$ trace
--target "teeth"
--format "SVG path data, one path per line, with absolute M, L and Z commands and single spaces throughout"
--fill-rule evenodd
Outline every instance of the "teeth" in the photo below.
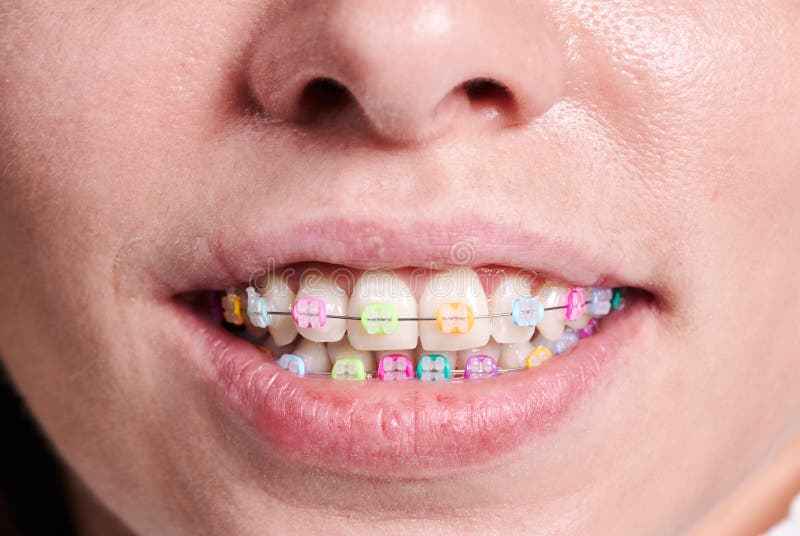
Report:
M 534 368 L 540 365 L 550 359 L 553 355 L 551 350 L 546 346 L 540 345 L 535 348 L 528 356 L 526 359 L 526 368 Z
M 413 294 L 406 284 L 393 272 L 374 271 L 365 273 L 356 281 L 348 306 L 348 316 L 361 317 L 361 321 L 347 320 L 347 331 L 350 342 L 354 348 L 366 350 L 412 349 L 416 347 L 419 334 L 418 322 L 410 321 L 397 322 L 397 318 L 412 318 L 417 316 L 417 304 Z
M 614 294 L 613 290 L 608 288 L 592 288 L 590 290 L 589 297 L 590 303 L 588 307 L 588 313 L 595 317 L 600 317 L 608 315 L 611 311 Z
M 243 318 L 247 339 L 252 342 L 256 343 L 265 337 L 270 320 L 266 302 L 252 287 L 247 287 L 246 292 L 246 314 Z
M 397 353 L 393 353 L 382 356 L 379 363 L 377 373 L 378 378 L 385 381 L 399 381 L 409 379 L 414 377 L 414 369 L 412 360 L 407 354 Z
M 331 315 L 342 316 L 346 315 L 348 298 L 345 292 L 328 277 L 315 274 L 303 279 L 295 302 L 292 308 L 292 314 L 301 336 L 314 342 L 332 342 L 341 340 L 345 336 L 346 320 L 338 318 L 327 318 Z
M 567 352 L 570 350 L 579 342 L 580 338 L 577 332 L 571 329 L 567 329 L 559 339 L 553 343 L 552 347 L 554 355 L 559 355 Z
M 253 287 L 247 287 L 246 291 L 247 299 L 247 316 L 251 325 L 257 328 L 267 328 L 271 322 L 271 318 L 268 309 L 266 300 L 258 294 Z
M 221 298 L 221 302 L 224 320 L 230 324 L 241 326 L 244 321 L 242 307 L 242 300 L 236 288 L 227 289 L 226 295 Z
M 498 343 L 514 343 L 529 340 L 533 335 L 537 323 L 541 320 L 540 314 L 540 305 L 537 299 L 532 297 L 529 279 L 520 273 L 508 276 L 504 276 L 494 291 L 490 301 L 490 314 L 497 314 L 515 312 L 512 316 L 495 317 L 491 319 L 491 335 Z
M 287 354 L 282 355 L 277 361 L 277 365 L 299 376 L 305 376 L 306 369 L 304 361 L 302 357 L 292 354 Z
M 581 339 L 588 338 L 596 334 L 599 329 L 599 324 L 596 319 L 592 318 L 585 326 L 577 331 L 578 335 Z
M 284 275 L 269 274 L 263 281 L 261 295 L 265 298 L 269 311 L 289 311 L 295 300 L 295 295 L 290 288 Z M 291 343 L 296 337 L 298 332 L 295 323 L 291 317 L 286 315 L 271 315 L 268 330 L 276 345 L 282 346 Z
M 364 381 L 366 378 L 366 374 L 364 364 L 361 360 L 352 358 L 345 358 L 337 361 L 333 366 L 331 374 L 333 380 L 342 381 Z
M 534 351 L 535 347 L 528 341 L 523 342 L 507 344 L 503 345 L 499 361 L 500 366 L 507 369 L 522 368 L 526 367 L 526 358 Z
M 329 372 L 331 369 L 331 363 L 329 359 L 325 344 L 311 341 L 302 338 L 294 349 L 292 353 L 302 358 L 305 363 L 307 372 Z
M 454 351 L 427 351 L 423 349 L 420 342 L 415 349 L 415 357 L 416 355 L 415 363 L 418 364 L 422 357 L 426 355 L 440 355 L 444 356 L 448 363 L 451 370 L 455 369 L 457 365 L 458 361 L 458 353 Z
M 491 356 L 483 354 L 474 354 L 467 359 L 464 371 L 464 379 L 479 379 L 486 378 L 498 375 L 498 367 L 495 358 Z
M 463 350 L 458 352 L 456 363 L 458 369 L 465 369 L 468 358 L 473 355 L 488 355 L 492 357 L 498 362 L 502 352 L 502 345 L 491 338 L 489 343 L 481 347 Z
M 327 351 L 330 361 L 335 365 L 338 361 L 347 359 L 352 360 L 362 361 L 365 371 L 374 371 L 376 367 L 374 354 L 370 351 L 358 350 L 352 347 L 348 340 L 345 338 L 335 342 L 329 342 L 327 345 Z
M 593 318 L 587 313 L 581 315 L 577 320 L 571 321 L 567 321 L 566 324 L 567 327 L 578 330 L 584 328 L 589 322 Z
M 451 379 L 451 372 L 450 363 L 444 355 L 440 354 L 426 354 L 420 357 L 417 367 L 417 377 L 423 381 L 445 381 Z
M 557 310 L 546 311 L 542 320 L 537 327 L 539 333 L 549 340 L 554 341 L 560 338 L 564 331 L 566 319 L 564 309 L 555 309 Z M 567 296 L 571 290 L 567 288 L 548 283 L 543 286 L 539 293 L 539 298 L 545 308 L 566 305 L 567 301 Z
M 583 314 L 586 309 L 586 291 L 579 287 L 573 287 L 567 295 L 567 307 L 564 313 L 568 323 L 579 319 Z
M 457 351 L 482 346 L 488 343 L 490 332 L 490 323 L 488 317 L 488 301 L 477 274 L 473 270 L 465 268 L 457 268 L 436 273 L 432 275 L 420 299 L 419 310 L 420 317 L 436 318 L 436 321 L 421 321 L 419 327 L 420 340 L 424 349 L 431 350 Z M 484 318 L 475 318 L 475 316 L 484 316 Z

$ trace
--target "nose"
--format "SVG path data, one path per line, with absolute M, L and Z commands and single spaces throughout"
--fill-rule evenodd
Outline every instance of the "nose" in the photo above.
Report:
M 267 117 L 309 126 L 319 125 L 351 130 L 389 142 L 407 143 L 430 140 L 463 129 L 504 129 L 526 124 L 547 111 L 561 97 L 565 75 L 565 59 L 538 0 L 523 2 L 465 2 L 461 0 L 288 0 L 271 7 L 256 36 L 248 67 L 249 89 Z

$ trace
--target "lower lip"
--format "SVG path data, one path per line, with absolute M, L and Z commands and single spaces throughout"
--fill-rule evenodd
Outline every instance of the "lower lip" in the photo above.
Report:
M 253 429 L 271 453 L 279 455 L 284 461 L 342 474 L 395 478 L 429 478 L 495 459 L 556 430 L 576 406 L 593 392 L 600 378 L 608 378 L 624 353 L 637 346 L 650 311 L 646 303 L 636 303 L 604 320 L 599 334 L 581 341 L 570 353 L 556 357 L 534 369 L 482 380 L 439 382 L 382 382 L 376 379 L 364 382 L 336 382 L 327 377 L 299 377 L 278 367 L 253 345 L 230 334 L 220 327 L 210 327 L 195 315 L 182 310 L 183 319 L 192 318 L 189 335 L 196 344 L 200 332 L 205 364 L 211 354 L 212 392 L 222 406 Z

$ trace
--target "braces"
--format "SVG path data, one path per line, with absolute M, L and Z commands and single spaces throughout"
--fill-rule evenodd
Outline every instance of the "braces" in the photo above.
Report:
M 594 335 L 599 325 L 596 319 L 625 306 L 621 288 L 590 288 L 588 300 L 584 288 L 573 287 L 567 297 L 567 304 L 543 307 L 537 296 L 523 297 L 514 300 L 511 312 L 474 315 L 467 304 L 455 303 L 441 304 L 436 317 L 398 317 L 391 304 L 371 304 L 363 309 L 361 316 L 341 315 L 327 315 L 325 301 L 314 298 L 302 298 L 295 301 L 291 311 L 271 311 L 266 299 L 258 294 L 253 287 L 247 287 L 247 315 L 253 326 L 265 328 L 271 325 L 271 315 L 292 316 L 299 327 L 317 328 L 324 326 L 328 318 L 360 321 L 369 334 L 392 334 L 398 322 L 413 321 L 436 321 L 440 330 L 446 333 L 467 333 L 472 327 L 473 319 L 486 319 L 510 316 L 516 326 L 535 327 L 542 319 L 545 312 L 564 309 L 567 321 L 577 320 L 587 312 L 593 317 L 586 326 L 578 330 L 567 327 L 560 340 L 551 341 L 551 346 L 539 345 L 527 356 L 525 368 L 499 368 L 494 357 L 483 354 L 474 354 L 468 357 L 464 369 L 452 369 L 445 355 L 432 353 L 421 356 L 417 367 L 413 367 L 413 360 L 409 355 L 400 353 L 382 356 L 377 370 L 366 371 L 361 360 L 354 358 L 343 358 L 334 363 L 331 372 L 306 371 L 302 357 L 292 354 L 284 354 L 275 361 L 280 367 L 300 376 L 328 376 L 335 380 L 364 381 L 368 379 L 393 380 L 407 380 L 415 378 L 424 381 L 470 380 L 523 371 L 534 366 L 534 356 L 538 364 L 552 357 L 569 351 L 579 340 Z M 222 308 L 222 316 L 227 323 L 239 326 L 244 325 L 241 298 L 237 289 L 233 288 L 214 305 Z M 389 326 L 377 327 L 369 322 L 388 322 Z M 387 357 L 390 364 L 391 370 L 386 370 Z M 458 324 L 453 321 L 464 321 L 468 325 Z

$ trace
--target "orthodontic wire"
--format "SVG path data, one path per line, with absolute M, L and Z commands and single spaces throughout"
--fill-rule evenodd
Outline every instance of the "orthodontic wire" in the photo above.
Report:
M 510 312 L 506 313 L 498 313 L 479 315 L 473 315 L 473 319 L 487 319 L 512 316 L 513 313 Z M 437 317 L 398 317 L 396 321 L 436 321 Z M 356 316 L 327 314 L 326 317 L 330 319 L 336 319 L 360 321 L 362 317 Z M 544 312 L 555 310 L 565 309 L 569 307 L 566 303 L 565 305 L 546 307 L 542 308 Z M 287 316 L 291 316 L 292 312 L 280 311 L 268 311 L 269 315 Z M 583 305 L 588 305 L 593 302 L 590 300 L 586 300 Z

